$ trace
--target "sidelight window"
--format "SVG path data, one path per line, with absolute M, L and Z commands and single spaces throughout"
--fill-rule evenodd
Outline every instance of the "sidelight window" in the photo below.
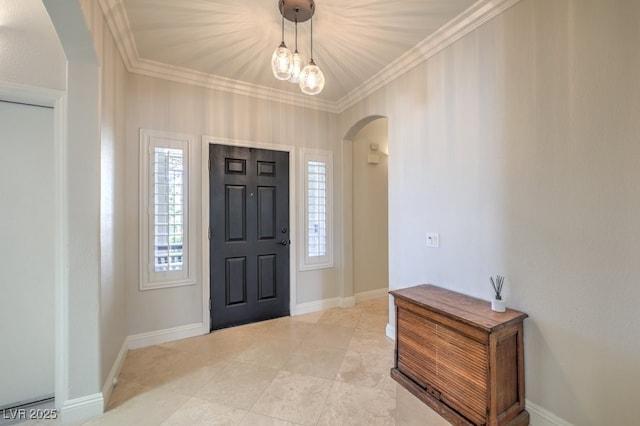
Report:
M 303 191 L 304 209 L 303 227 L 304 233 L 304 252 L 301 258 L 301 270 L 333 267 L 332 210 L 332 154 L 328 151 L 317 151 L 305 150 L 302 155 L 303 159 L 302 168 L 305 178 Z
M 190 150 L 196 140 L 192 137 L 142 130 L 140 134 L 140 153 L 141 165 L 140 193 L 141 197 L 140 208 L 141 253 L 140 258 L 140 290 L 194 284 L 195 251 L 193 247 L 195 240 L 194 233 L 195 221 L 189 204 L 190 196 Z

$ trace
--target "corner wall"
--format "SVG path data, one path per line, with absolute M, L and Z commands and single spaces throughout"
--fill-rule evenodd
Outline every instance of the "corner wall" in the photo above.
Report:
M 59 147 L 60 182 L 61 190 L 57 196 L 63 205 L 60 223 L 62 237 L 61 252 L 57 260 L 61 265 L 60 285 L 56 292 L 56 407 L 60 408 L 63 422 L 74 421 L 102 413 L 103 407 L 100 378 L 100 239 L 99 235 L 100 189 L 99 88 L 100 84 L 97 60 L 88 29 L 78 2 L 73 0 L 43 0 L 66 56 L 67 93 L 56 107 L 56 136 Z
M 112 378 L 116 376 L 126 351 L 125 255 L 124 257 L 126 235 L 124 222 L 125 180 L 125 94 L 126 70 L 101 9 L 95 0 L 83 0 L 81 4 L 85 19 L 93 37 L 93 44 L 100 63 L 100 233 L 100 258 L 101 262 L 100 303 L 101 382 L 106 404 L 112 390 Z
M 635 188 L 640 177 L 640 120 L 640 54 L 636 42 L 640 37 L 640 3 L 624 1 L 523 0 L 342 114 L 340 132 L 345 133 L 351 124 L 371 114 L 389 117 L 389 194 L 390 288 L 396 289 L 428 282 L 490 300 L 489 275 L 505 274 L 507 305 L 530 314 L 525 323 L 526 393 L 532 408 L 532 424 L 561 424 L 562 420 L 578 425 L 633 424 L 636 418 L 635 387 L 639 380 L 640 342 L 632 337 L 640 335 L 639 285 L 640 265 L 634 258 L 640 251 L 640 194 Z M 440 249 L 425 248 L 424 232 L 440 232 Z

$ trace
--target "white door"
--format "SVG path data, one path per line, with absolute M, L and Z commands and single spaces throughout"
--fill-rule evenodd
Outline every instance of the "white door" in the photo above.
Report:
M 0 407 L 10 407 L 20 403 L 54 396 L 54 221 L 54 128 L 53 109 L 49 108 L 0 101 L 0 359 Z

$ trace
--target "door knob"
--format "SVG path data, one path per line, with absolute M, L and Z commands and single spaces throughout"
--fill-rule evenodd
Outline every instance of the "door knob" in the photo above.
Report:
M 283 239 L 284 240 L 282 240 L 278 243 L 283 246 L 287 246 L 288 245 L 288 241 Z

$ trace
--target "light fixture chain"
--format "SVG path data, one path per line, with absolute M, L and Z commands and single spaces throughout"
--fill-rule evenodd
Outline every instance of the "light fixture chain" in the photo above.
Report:
M 297 18 L 297 14 L 296 12 L 295 21 L 295 52 L 298 52 L 298 36 L 297 25 L 298 23 Z
M 311 16 L 310 21 L 311 39 L 311 55 L 310 57 L 312 61 L 313 59 L 313 16 Z
M 282 26 L 281 24 L 282 30 L 282 41 L 284 44 L 284 13 L 282 13 Z M 284 11 L 284 6 L 285 2 L 284 0 L 281 1 L 283 9 Z

